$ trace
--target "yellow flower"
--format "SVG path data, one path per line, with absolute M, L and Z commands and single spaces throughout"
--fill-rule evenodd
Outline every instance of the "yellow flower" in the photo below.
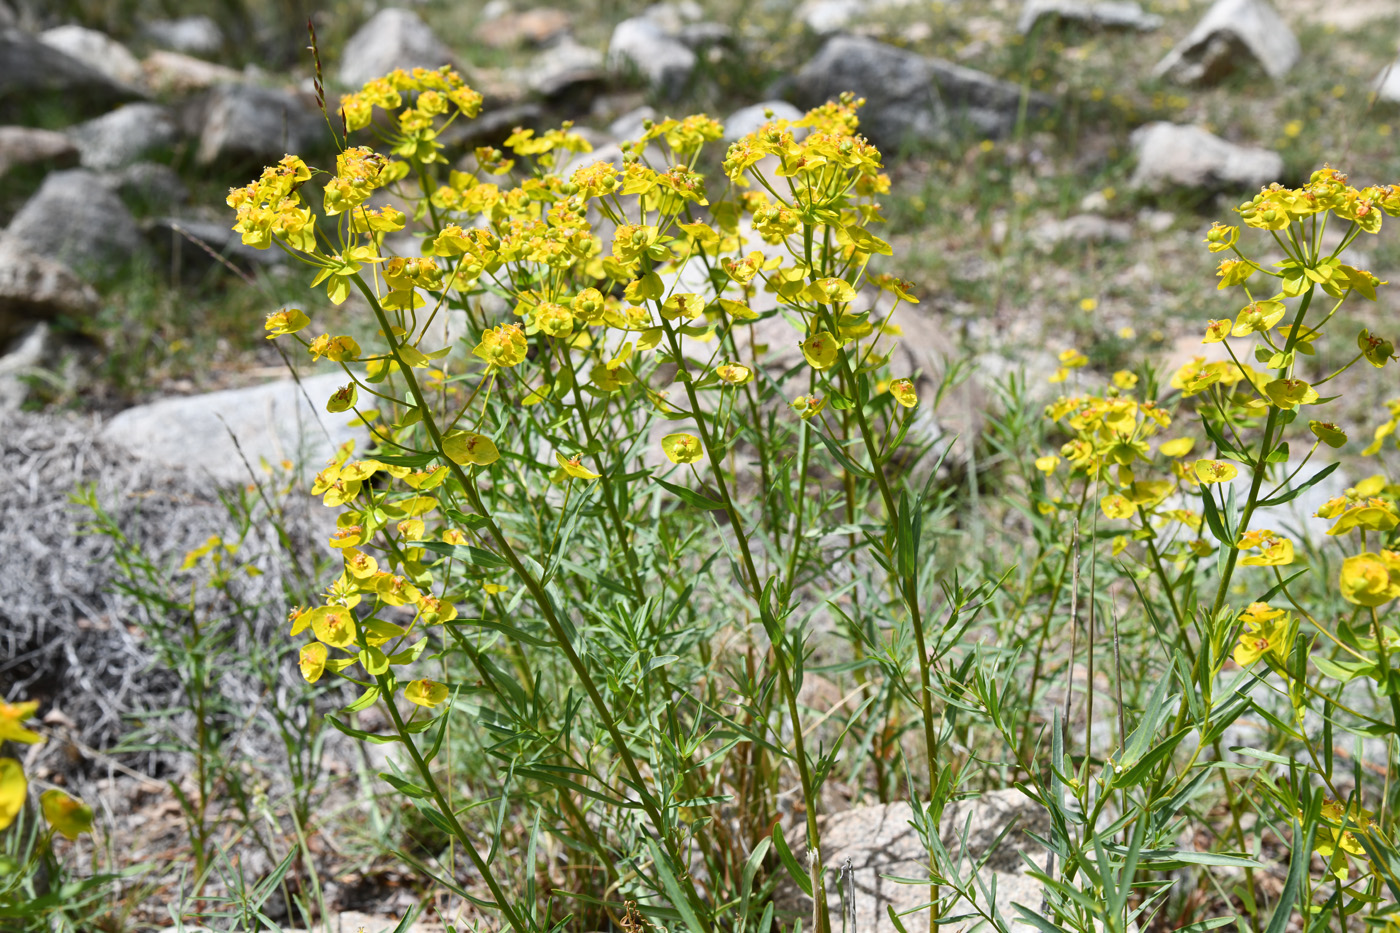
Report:
M 1263 387 L 1263 391 L 1278 408 L 1291 409 L 1304 404 L 1312 404 L 1318 400 L 1319 395 L 1307 382 L 1297 379 L 1280 379 L 1269 382 Z
M 1328 871 L 1344 883 L 1349 875 L 1349 857 L 1355 857 L 1367 863 L 1365 848 L 1355 837 L 1355 833 L 1369 833 L 1373 825 L 1372 812 L 1354 807 L 1348 810 L 1335 800 L 1326 799 L 1321 809 L 1321 814 L 1326 823 L 1319 826 L 1314 845 L 1314 851 L 1328 862 Z M 1343 831 L 1343 825 L 1351 827 Z
M 91 808 L 60 790 L 52 789 L 41 794 L 41 808 L 46 820 L 53 829 L 69 840 L 74 840 L 82 833 L 91 831 L 93 816 Z
M 1127 391 L 1131 390 L 1137 386 L 1139 378 L 1135 373 L 1127 370 L 1119 370 L 1113 374 L 1112 379 L 1114 386 L 1121 390 Z
M 800 344 L 800 348 L 804 357 L 813 368 L 820 371 L 828 369 L 837 361 L 838 345 L 835 338 L 828 332 L 822 331 L 814 334 Z
M 323 674 L 327 660 L 328 652 L 326 645 L 320 642 L 313 642 L 303 646 L 299 653 L 298 665 L 303 678 L 310 683 L 315 683 Z
M 1068 349 L 1059 353 L 1058 358 L 1063 367 L 1070 368 L 1080 368 L 1086 366 L 1089 362 L 1088 357 L 1075 349 Z
M 321 606 L 309 613 L 312 630 L 319 640 L 332 647 L 343 648 L 355 642 L 356 628 L 354 618 L 347 608 L 340 606 Z
M 1331 536 L 1341 535 L 1357 527 L 1382 532 L 1387 532 L 1395 528 L 1400 521 L 1391 504 L 1380 498 L 1372 498 L 1368 500 L 1350 503 L 1327 534 Z
M 404 697 L 412 703 L 430 709 L 439 705 L 446 700 L 449 694 L 449 690 L 447 686 L 441 683 L 426 679 L 410 681 L 404 688 Z
M 738 363 L 726 363 L 716 367 L 716 374 L 721 381 L 727 385 L 734 386 L 742 385 L 752 380 L 753 372 L 749 367 Z
M 897 403 L 906 408 L 914 408 L 920 403 L 913 383 L 909 378 L 895 380 L 890 383 L 889 390 Z
M 1104 497 L 1100 502 L 1101 509 L 1109 519 L 1123 519 L 1131 517 L 1136 512 L 1136 508 L 1128 498 L 1120 494 L 1111 494 Z
M 0 742 L 12 741 L 24 744 L 35 744 L 43 741 L 42 736 L 22 726 L 24 720 L 32 717 L 39 706 L 39 701 L 31 700 L 13 704 L 0 700 Z
M 1255 333 L 1266 332 L 1274 327 L 1282 318 L 1287 308 L 1282 302 L 1270 300 L 1250 304 L 1240 311 L 1231 332 L 1231 336 L 1242 337 Z
M 480 342 L 473 350 L 474 355 L 493 365 L 505 368 L 513 367 L 525 359 L 528 348 L 524 333 L 517 324 L 504 324 L 484 331 Z
M 1339 588 L 1344 599 L 1355 604 L 1371 607 L 1377 607 L 1400 595 L 1400 553 L 1386 551 L 1381 554 L 1367 552 L 1346 558 L 1343 562 L 1339 577 Z
M 0 758 L 0 830 L 5 829 L 13 822 L 22 808 L 27 794 L 27 781 L 20 763 L 12 758 Z
M 1193 471 L 1202 484 L 1214 484 L 1228 481 L 1234 479 L 1238 472 L 1234 464 L 1223 461 L 1207 459 L 1198 459 L 1194 464 Z
M 332 337 L 326 334 L 322 334 L 313 340 L 307 348 L 314 362 L 323 356 L 335 362 L 355 361 L 360 355 L 361 351 L 359 346 L 354 339 L 346 335 Z
M 1165 456 L 1173 458 L 1183 457 L 1190 453 L 1194 446 L 1195 439 L 1190 437 L 1182 437 L 1163 442 L 1159 447 L 1159 451 Z
M 1291 541 L 1278 535 L 1271 528 L 1246 532 L 1235 545 L 1241 550 L 1259 549 L 1259 553 L 1248 556 L 1240 562 L 1241 566 L 1285 566 L 1292 563 L 1295 555 L 1294 548 Z
M 592 471 L 581 465 L 581 454 L 571 458 L 566 458 L 557 451 L 555 455 L 560 466 L 568 476 L 587 480 L 598 479 L 601 474 Z
M 1233 653 L 1234 661 L 1242 667 L 1247 667 L 1257 661 L 1267 653 L 1278 663 L 1283 663 L 1286 659 L 1289 646 L 1284 643 L 1290 628 L 1289 620 L 1282 610 L 1274 610 L 1266 603 L 1251 603 L 1241 614 L 1240 618 L 1246 627 L 1239 635 L 1238 643 Z
M 789 406 L 805 420 L 812 418 L 823 410 L 826 404 L 826 399 L 812 395 L 798 396 Z
M 267 339 L 272 339 L 276 337 L 297 332 L 310 324 L 309 318 L 299 309 L 285 309 L 268 314 L 265 323 L 265 328 L 268 332 Z
M 448 458 L 459 464 L 487 466 L 498 460 L 500 456 L 498 449 L 492 440 L 484 435 L 462 431 L 455 431 L 443 437 L 443 451 Z
M 1347 436 L 1335 423 L 1312 420 L 1308 424 L 1310 430 L 1323 442 L 1334 449 L 1342 447 L 1346 442 Z
M 1217 273 L 1221 280 L 1216 288 L 1221 289 L 1244 282 L 1254 273 L 1255 269 L 1254 265 L 1247 261 L 1235 260 L 1222 260 Z
M 1059 457 L 1054 455 L 1048 455 L 1037 458 L 1034 462 L 1035 468 L 1048 476 L 1052 474 L 1061 461 Z
M 677 433 L 665 436 L 662 440 L 663 451 L 673 463 L 682 464 L 693 463 L 701 459 L 703 452 L 700 441 L 696 436 L 686 433 Z

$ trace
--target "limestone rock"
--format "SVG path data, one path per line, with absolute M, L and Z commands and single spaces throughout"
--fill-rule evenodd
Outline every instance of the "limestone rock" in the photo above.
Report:
M 840 891 L 843 883 L 854 902 L 846 907 L 853 913 L 854 929 L 864 933 L 896 933 L 886 907 L 905 914 L 900 918 L 908 931 L 927 929 L 929 896 L 928 886 L 893 882 L 887 876 L 913 878 L 928 877 L 928 851 L 910 823 L 914 812 L 907 801 L 891 804 L 858 808 L 824 817 L 821 835 L 833 929 L 842 929 Z M 995 903 L 957 904 L 949 915 L 972 913 L 978 908 L 998 914 L 1012 930 L 1031 930 L 1014 906 L 1019 903 L 1036 912 L 1042 899 L 1042 885 L 1028 875 L 1022 852 L 1043 866 L 1044 854 L 1025 832 L 1045 833 L 1049 821 L 1043 808 L 1017 790 L 1008 789 L 951 804 L 944 810 L 939 836 L 968 882 L 972 863 L 987 857 L 979 875 L 988 889 L 996 882 Z M 778 893 L 783 906 L 811 909 L 809 900 L 789 889 Z M 980 920 L 977 916 L 939 927 L 947 933 L 968 933 Z
M 24 205 L 11 221 L 5 233 L 36 253 L 54 258 L 81 274 L 99 281 L 111 278 L 126 264 L 143 254 L 144 245 L 132 214 L 117 195 L 111 192 L 95 173 L 82 169 L 74 169 L 49 174 L 39 189 Z
M 241 237 L 228 223 L 165 215 L 144 224 L 148 242 L 162 260 L 162 268 L 172 270 L 172 275 L 182 279 L 199 278 L 217 268 L 220 273 L 232 274 L 225 262 L 245 272 L 286 264 L 287 255 L 276 247 L 260 250 L 243 244 Z
M 1053 25 L 1071 24 L 1083 27 L 1102 29 L 1129 29 L 1146 32 L 1159 28 L 1163 21 L 1161 16 L 1145 12 L 1136 0 L 1103 0 L 1097 3 L 1090 0 L 1026 0 L 1018 24 L 1019 32 L 1027 34 L 1043 21 L 1048 21 Z
M 172 113 L 163 106 L 150 103 L 135 103 L 122 106 L 102 116 L 73 127 L 69 131 L 81 152 L 81 165 L 99 171 L 109 171 L 143 160 L 154 154 L 169 150 L 179 140 L 179 132 Z
M 12 167 L 23 164 L 42 163 L 51 168 L 66 168 L 77 164 L 79 156 L 78 148 L 66 134 L 57 131 L 15 126 L 0 126 L 0 178 Z
M 0 235 L 0 344 L 9 342 L 36 321 L 65 317 L 80 320 L 87 318 L 97 310 L 98 298 L 94 290 L 65 265 L 50 257 L 38 254 L 13 238 Z
M 799 106 L 814 107 L 849 90 L 868 100 L 861 114 L 862 130 L 880 146 L 892 149 L 906 141 L 929 142 L 945 139 L 958 124 L 964 123 L 981 136 L 1001 137 L 1012 131 L 1021 103 L 1022 88 L 978 71 L 862 37 L 839 36 L 828 41 L 794 78 L 793 95 Z M 1049 106 L 1044 95 L 1032 94 L 1027 112 L 1034 116 Z
M 213 91 L 203 123 L 196 160 L 199 165 L 228 164 L 262 166 L 276 161 L 287 153 L 301 153 L 317 147 L 327 139 L 324 121 L 314 97 L 291 91 L 245 85 L 222 85 Z
M 786 101 L 772 100 L 751 105 L 740 109 L 729 115 L 724 121 L 724 143 L 730 143 L 757 130 L 770 120 L 765 111 L 772 111 L 772 119 L 793 121 L 801 119 L 805 113 Z M 795 139 L 802 139 L 809 131 L 805 128 L 795 128 L 792 131 Z
M 417 66 L 432 69 L 456 62 L 453 53 L 417 14 L 408 10 L 390 7 L 377 12 L 348 41 L 342 54 L 338 77 L 342 84 L 355 87 L 398 68 L 409 70 Z
M 1400 58 L 1389 65 L 1378 74 L 1373 84 L 1373 91 L 1377 94 L 1378 100 L 1390 103 L 1400 103 Z
M 151 53 L 142 63 L 146 84 L 154 90 L 167 93 L 183 94 L 208 88 L 216 85 L 237 83 L 242 80 L 242 74 L 225 66 L 176 52 L 160 50 Z
M 1131 137 L 1138 163 L 1131 180 L 1132 187 L 1158 193 L 1173 187 L 1205 191 L 1230 190 L 1242 195 L 1279 179 L 1284 167 L 1282 157 L 1276 153 L 1262 148 L 1241 146 L 1222 139 L 1197 126 L 1156 122 L 1137 128 Z
M 39 34 L 39 41 L 84 63 L 115 81 L 126 85 L 139 86 L 143 80 L 143 73 L 140 62 L 124 45 L 100 31 L 70 24 L 49 29 Z
M 533 91 L 547 98 L 553 98 L 585 85 L 599 85 L 605 77 L 604 55 L 595 48 L 584 46 L 568 37 L 537 55 L 531 66 L 525 70 L 525 83 Z
M 0 389 L 0 413 L 13 412 L 21 407 L 28 393 L 28 388 L 23 378 L 43 366 L 46 360 L 54 354 L 52 330 L 45 322 L 39 322 L 34 324 L 7 348 L 0 344 Z
M 1062 220 L 1050 220 L 1039 223 L 1033 227 L 1029 235 L 1031 240 L 1042 250 L 1049 251 L 1060 245 L 1069 243 L 1080 244 L 1122 243 L 1131 238 L 1131 228 L 1127 223 L 1110 220 L 1096 214 L 1078 214 Z
M 673 99 L 679 96 L 688 84 L 697 62 L 697 56 L 687 45 L 670 35 L 651 18 L 643 16 L 623 20 L 614 28 L 609 45 L 606 62 L 609 69 L 620 74 L 636 73 L 652 88 Z
M 50 108 L 71 110 L 84 115 L 102 113 L 121 103 L 143 97 L 141 90 L 117 81 L 102 72 L 24 32 L 12 29 L 0 30 L 0 122 L 29 122 L 26 118 L 39 110 Z
M 1154 69 L 1153 76 L 1163 76 L 1182 84 L 1214 84 L 1241 65 L 1253 61 L 1275 80 L 1281 80 L 1298 61 L 1301 51 L 1298 40 L 1273 7 L 1265 0 L 1217 0 L 1191 33 L 1167 54 Z
M 154 43 L 168 49 L 181 53 L 197 55 L 214 55 L 220 52 L 225 42 L 224 33 L 217 23 L 208 15 L 197 15 L 168 20 L 154 20 L 145 24 L 142 31 Z
M 104 185 L 119 196 L 130 207 L 139 214 L 169 210 L 189 200 L 189 191 L 178 174 L 168 165 L 150 162 L 137 162 L 101 176 Z
M 226 390 L 194 396 L 165 399 L 125 410 L 108 421 L 99 433 L 102 439 L 126 448 L 134 457 L 174 468 L 183 468 L 211 476 L 216 482 L 236 484 L 250 479 L 242 457 L 256 470 L 262 457 L 272 464 L 287 458 L 302 466 L 304 475 L 313 475 L 344 441 L 356 437 L 364 441 L 363 429 L 356 431 L 346 427 L 349 417 L 325 413 L 325 400 L 347 380 L 342 373 L 327 373 L 303 378 L 300 385 L 289 379 L 243 389 Z
M 477 41 L 489 47 L 501 49 L 531 45 L 543 46 L 562 39 L 572 28 L 572 16 L 564 10 L 546 7 L 515 12 L 507 11 L 501 15 L 487 19 L 478 25 L 473 34 Z

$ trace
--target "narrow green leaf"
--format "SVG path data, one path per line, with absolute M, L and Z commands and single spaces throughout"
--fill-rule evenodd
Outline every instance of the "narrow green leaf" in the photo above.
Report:
M 810 877 L 795 857 L 788 845 L 780 828 L 776 826 L 771 835 L 773 846 L 792 879 L 808 897 L 814 897 Z
M 725 506 L 722 501 L 703 495 L 683 486 L 672 484 L 658 478 L 654 481 L 690 506 L 704 510 L 724 510 Z

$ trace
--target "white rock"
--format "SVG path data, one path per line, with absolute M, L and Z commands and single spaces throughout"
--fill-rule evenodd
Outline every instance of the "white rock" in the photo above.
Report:
M 1197 126 L 1155 122 L 1138 128 L 1131 136 L 1137 159 L 1137 165 L 1131 180 L 1131 187 L 1158 192 L 1173 187 L 1232 191 L 1242 194 L 1277 180 L 1283 171 L 1283 160 L 1277 153 L 1261 148 L 1240 146 L 1222 139 Z
M 770 100 L 739 109 L 723 121 L 725 129 L 724 142 L 730 143 L 757 130 L 770 120 L 765 111 L 771 110 L 773 119 L 795 121 L 804 117 L 804 112 L 788 102 L 781 100 Z M 794 138 L 800 140 L 808 134 L 808 128 L 793 128 Z
M 670 98 L 676 98 L 684 89 L 696 65 L 697 57 L 689 47 L 669 35 L 654 21 L 645 17 L 635 17 L 621 21 L 615 28 L 610 41 L 606 62 L 609 70 L 624 74 L 635 72 L 645 79 L 648 85 Z
M 28 387 L 23 378 L 43 366 L 45 360 L 53 354 L 53 342 L 50 328 L 45 322 L 35 324 L 0 355 L 0 413 L 20 409 L 28 393 Z
M 155 20 L 145 24 L 143 31 L 154 43 L 177 52 L 198 55 L 215 55 L 222 49 L 225 39 L 223 31 L 213 19 L 206 15 L 196 15 L 169 20 Z
M 296 92 L 238 84 L 219 86 L 211 96 L 201 132 L 196 158 L 198 164 L 245 162 L 259 165 L 272 164 L 285 154 L 306 151 L 325 138 L 326 128 L 314 98 Z
M 46 45 L 63 52 L 79 60 L 116 81 L 133 85 L 141 84 L 143 73 L 139 60 L 123 45 L 102 32 L 75 25 L 64 25 L 41 32 L 37 38 Z
M 452 52 L 423 20 L 413 11 L 390 7 L 379 11 L 350 38 L 341 57 L 338 79 L 345 85 L 357 86 L 399 68 L 409 71 L 415 67 L 434 69 L 446 64 L 455 64 L 455 57 Z
M 98 176 L 84 168 L 50 173 L 40 188 L 15 215 L 6 231 L 8 237 L 24 244 L 26 248 L 41 255 L 53 257 L 82 275 L 97 279 L 108 278 L 120 271 L 123 265 L 144 253 L 145 247 L 132 214 L 118 196 L 105 187 Z
M 576 85 L 600 81 L 604 76 L 604 55 L 597 49 L 582 45 L 568 36 L 536 56 L 532 65 L 526 71 L 525 82 L 531 90 L 545 97 L 553 97 Z
M 1381 101 L 1392 103 L 1400 103 L 1400 59 L 1397 59 L 1380 72 L 1373 83 L 1373 90 Z
M 222 65 L 173 51 L 158 50 L 147 56 L 142 63 L 146 84 L 154 90 L 176 93 L 188 93 L 221 84 L 237 83 L 243 78 L 239 72 Z
M 287 458 L 298 464 L 305 476 L 313 475 L 346 439 L 365 439 L 364 430 L 345 427 L 353 414 L 327 414 L 324 404 L 333 392 L 348 381 L 343 373 L 331 372 L 303 378 L 300 385 L 288 379 L 249 388 L 219 391 L 195 396 L 165 399 L 125 410 L 108 421 L 101 430 L 102 438 L 124 446 L 136 458 L 206 473 L 220 483 L 243 483 L 250 479 L 239 450 L 255 471 L 264 457 L 271 464 Z
M 122 106 L 104 115 L 72 127 L 69 132 L 79 148 L 81 163 L 84 167 L 100 171 L 109 171 L 138 162 L 150 155 L 173 147 L 179 138 L 179 132 L 172 114 L 164 106 L 148 103 L 134 103 Z
M 910 878 L 929 877 L 929 852 L 910 823 L 914 812 L 906 801 L 892 804 L 859 808 L 827 816 L 821 829 L 822 861 L 828 872 L 827 886 L 833 929 L 843 929 L 838 892 L 843 882 L 852 898 L 854 929 L 864 933 L 895 933 L 886 908 L 893 907 L 908 931 L 928 929 L 928 915 L 929 887 L 892 881 L 889 876 Z M 972 865 L 987 857 L 978 875 L 989 890 L 995 883 L 995 904 L 978 903 L 977 907 L 998 914 L 1012 930 L 1032 930 L 1013 906 L 1018 903 L 1037 912 L 1043 896 L 1041 883 L 1030 877 L 1022 852 L 1043 868 L 1046 853 L 1025 835 L 1027 830 L 1042 833 L 1049 827 L 1045 810 L 1016 789 L 989 792 L 979 798 L 952 803 L 944 810 L 939 837 L 954 859 L 961 857 L 960 873 L 970 877 Z M 945 933 L 966 933 L 979 923 L 976 917 L 938 927 Z M 949 912 L 955 916 L 974 912 L 973 906 L 961 901 Z M 962 852 L 962 834 L 966 830 L 967 852 Z M 1003 840 L 992 849 L 1001 833 L 1010 827 Z M 791 891 L 779 898 L 792 902 Z M 796 854 L 802 858 L 800 842 Z
M 1165 76 L 1182 84 L 1210 84 L 1218 81 L 1250 57 L 1257 62 L 1270 77 L 1276 80 L 1282 79 L 1298 61 L 1301 51 L 1297 38 L 1267 0 L 1217 0 L 1188 36 L 1167 54 L 1152 71 L 1155 77 Z
M 1139 3 L 1128 0 L 1105 0 L 1099 3 L 1087 0 L 1026 0 L 1017 27 L 1023 34 L 1028 33 L 1044 18 L 1056 23 L 1066 22 L 1093 28 L 1112 29 L 1133 29 L 1146 32 L 1159 28 L 1163 21 L 1160 16 L 1145 12 Z
M 97 293 L 70 269 L 52 257 L 33 251 L 18 240 L 0 234 L 0 342 L 6 342 L 18 336 L 37 320 L 64 317 L 80 321 L 95 313 L 98 303 Z
M 1064 243 L 1084 244 L 1117 243 L 1127 242 L 1131 235 L 1131 228 L 1124 222 L 1110 220 L 1094 213 L 1083 213 L 1061 220 L 1053 219 L 1037 224 L 1029 234 L 1031 240 L 1043 250 L 1051 250 Z

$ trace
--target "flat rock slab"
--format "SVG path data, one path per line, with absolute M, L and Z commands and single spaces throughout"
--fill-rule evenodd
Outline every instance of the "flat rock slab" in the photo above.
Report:
M 1153 76 L 1165 76 L 1176 82 L 1189 85 L 1204 85 L 1216 83 L 1241 65 L 1252 61 L 1274 80 L 1281 80 L 1299 60 L 1301 49 L 1298 40 L 1274 8 L 1265 0 L 1217 0 L 1188 36 L 1169 52 L 1154 69 Z
M 1284 169 L 1283 158 L 1273 151 L 1234 144 L 1196 126 L 1154 122 L 1138 128 L 1130 135 L 1138 160 L 1130 185 L 1135 189 L 1160 192 L 1173 188 L 1192 189 L 1205 192 L 1226 190 L 1243 195 L 1279 179 Z
M 844 884 L 856 932 L 863 933 L 898 933 L 887 912 L 892 907 L 908 931 L 928 930 L 929 886 L 897 882 L 890 879 L 929 877 L 927 849 L 910 823 L 914 812 L 906 801 L 893 804 L 859 808 L 826 816 L 822 827 L 823 863 L 828 871 L 828 894 L 833 930 L 842 929 L 840 890 Z M 1016 902 L 1038 912 L 1042 898 L 1042 885 L 1026 873 L 1030 871 L 1022 852 L 1043 868 L 1045 853 L 1026 836 L 1026 831 L 1045 832 L 1048 822 L 1044 809 L 1014 788 L 951 804 L 944 811 L 939 838 L 955 859 L 961 859 L 957 873 L 970 882 L 974 862 L 986 858 L 979 874 L 986 891 L 996 884 L 995 902 L 988 903 L 978 887 L 977 907 L 962 901 L 944 913 L 945 919 L 968 915 L 965 919 L 940 922 L 940 933 L 965 933 L 984 921 L 977 908 L 1000 915 L 1012 929 L 1034 929 L 1020 920 Z M 810 913 L 811 901 L 791 889 L 778 891 L 780 905 Z
M 136 458 L 205 474 L 220 483 L 241 484 L 251 479 L 243 458 L 257 471 L 262 458 L 273 464 L 288 458 L 300 466 L 305 477 L 315 474 L 341 443 L 353 438 L 362 444 L 366 436 L 363 430 L 346 427 L 348 416 L 326 414 L 324 404 L 331 394 L 348 380 L 341 373 L 328 373 L 303 378 L 300 385 L 289 379 L 258 386 L 162 400 L 125 410 L 108 421 L 101 430 L 101 439 L 122 445 Z
M 1027 34 L 1043 21 L 1055 26 L 1068 24 L 1088 28 L 1152 31 L 1160 27 L 1163 21 L 1161 16 L 1145 12 L 1139 3 L 1132 0 L 1103 0 L 1097 3 L 1086 0 L 1027 0 L 1018 22 L 1018 30 Z

